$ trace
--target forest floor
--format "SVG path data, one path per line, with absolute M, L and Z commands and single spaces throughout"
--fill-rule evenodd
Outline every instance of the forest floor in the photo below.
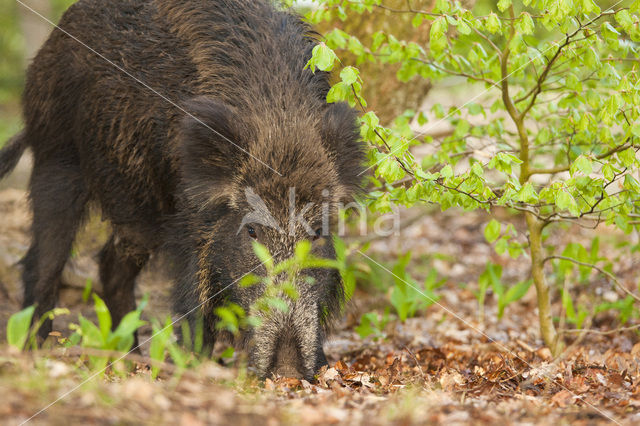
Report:
M 438 291 L 440 300 L 404 323 L 392 319 L 378 340 L 360 337 L 355 330 L 361 314 L 387 306 L 389 294 L 364 288 L 357 291 L 343 319 L 324 347 L 331 365 L 320 372 L 316 382 L 276 377 L 261 382 L 245 374 L 244 370 L 208 362 L 177 376 L 169 365 L 152 381 L 146 357 L 149 345 L 143 345 L 142 354 L 128 358 L 135 368 L 127 374 L 93 375 L 76 353 L 62 351 L 17 353 L 0 343 L 0 416 L 2 424 L 21 424 L 26 421 L 37 424 L 178 424 L 187 426 L 205 424 L 426 424 L 638 424 L 640 420 L 640 339 L 634 330 L 606 333 L 619 323 L 607 312 L 592 318 L 591 327 L 601 331 L 568 335 L 569 349 L 555 360 L 539 339 L 533 287 L 520 301 L 506 307 L 503 318 L 498 320 L 495 297 L 487 295 L 484 317 L 480 319 L 476 295 L 478 277 L 489 260 L 503 265 L 505 282 L 515 283 L 529 276 L 527 262 L 496 255 L 482 235 L 487 218 L 484 214 L 414 210 L 401 213 L 407 225 L 397 236 L 373 241 L 366 254 L 387 265 L 405 251 L 412 250 L 411 274 L 420 282 L 432 267 L 446 282 Z M 0 342 L 4 342 L 7 318 L 19 309 L 21 296 L 18 261 L 29 246 L 29 208 L 23 187 L 6 184 L 0 195 Z M 82 301 L 82 292 L 88 278 L 100 292 L 95 256 L 108 235 L 108 227 L 92 216 L 66 268 L 59 306 L 71 309 L 71 315 L 57 319 L 53 328 L 65 334 L 78 313 L 95 320 L 91 304 Z M 143 318 L 165 318 L 169 313 L 169 283 L 162 275 L 160 266 L 152 262 L 139 279 L 137 293 L 151 295 Z M 616 271 L 624 285 L 636 288 L 640 259 L 630 253 L 616 257 Z M 592 232 L 577 228 L 551 235 L 548 244 L 563 247 L 567 235 L 588 242 Z M 593 274 L 588 289 L 574 290 L 617 297 L 607 279 Z M 599 230 L 606 246 L 618 237 L 606 228 Z M 151 334 L 150 326 L 141 329 L 141 342 Z M 521 220 L 516 216 L 509 218 L 520 228 Z M 554 300 L 555 312 L 559 312 L 560 300 Z M 378 278 L 393 283 L 392 276 Z

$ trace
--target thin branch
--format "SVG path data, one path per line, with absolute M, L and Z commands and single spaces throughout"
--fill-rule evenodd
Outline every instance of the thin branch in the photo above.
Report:
M 493 41 L 486 36 L 485 34 L 478 30 L 472 25 L 468 26 L 478 35 L 486 41 L 487 41 L 492 48 L 500 55 L 502 54 L 502 50 L 495 45 Z
M 543 261 L 543 263 L 553 259 L 565 260 L 583 266 L 591 268 L 597 271 L 611 279 L 616 286 L 618 288 L 623 291 L 628 295 L 640 302 L 640 297 L 636 295 L 619 282 L 617 278 L 611 273 L 601 268 L 594 264 L 582 262 L 572 258 L 564 256 L 553 255 L 546 257 Z
M 500 88 L 500 86 L 495 82 L 484 77 L 474 75 L 462 72 L 447 69 L 442 67 L 431 61 L 427 61 L 419 58 L 412 58 L 410 59 L 433 67 L 447 74 L 461 77 L 465 77 L 473 80 L 486 83 L 496 88 Z
M 544 169 L 530 169 L 530 174 L 554 174 L 569 171 L 571 166 L 559 166 L 554 168 Z M 629 143 L 629 139 L 623 144 L 611 149 L 608 151 L 595 157 L 598 161 L 606 158 L 616 153 L 626 149 L 635 145 Z
M 588 333 L 602 335 L 608 335 L 617 334 L 622 332 L 636 330 L 640 328 L 640 323 L 635 325 L 626 327 L 621 327 L 616 329 L 605 331 L 598 330 L 592 329 L 567 329 L 561 331 L 564 333 Z

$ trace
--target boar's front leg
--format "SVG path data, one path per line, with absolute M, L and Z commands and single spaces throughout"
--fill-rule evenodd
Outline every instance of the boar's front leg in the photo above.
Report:
M 111 314 L 112 320 L 112 327 L 115 329 L 126 314 L 136 309 L 136 304 L 134 291 L 135 279 L 149 258 L 149 252 L 143 248 L 129 241 L 114 234 L 110 238 L 101 251 L 99 271 L 105 302 Z M 137 335 L 136 333 L 134 347 L 137 347 Z
M 33 210 L 32 239 L 30 248 L 22 261 L 23 266 L 24 296 L 23 303 L 24 307 L 36 304 L 34 318 L 35 322 L 45 313 L 54 308 L 57 301 L 62 270 L 70 254 L 76 232 L 83 218 L 88 197 L 79 168 L 72 164 L 66 159 L 53 156 L 45 159 L 35 156 L 30 185 L 30 195 Z M 46 320 L 38 332 L 39 339 L 45 340 L 52 328 L 52 321 Z

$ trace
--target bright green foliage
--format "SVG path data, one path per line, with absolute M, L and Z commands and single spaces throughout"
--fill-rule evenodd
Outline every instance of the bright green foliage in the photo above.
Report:
M 38 331 L 46 320 L 53 320 L 55 317 L 69 314 L 69 310 L 62 308 L 55 308 L 47 312 L 39 318 L 37 322 L 32 325 L 33 317 L 35 310 L 35 306 L 30 306 L 12 315 L 7 324 L 7 341 L 9 345 L 21 350 L 30 347 L 36 349 L 36 336 Z
M 504 308 L 509 304 L 516 301 L 520 300 L 526 294 L 530 287 L 533 281 L 530 279 L 519 282 L 505 290 L 503 288 L 502 291 L 498 296 L 498 317 L 501 318 L 504 312 Z
M 483 313 L 486 293 L 490 287 L 497 299 L 498 309 L 498 319 L 502 318 L 506 306 L 511 303 L 520 300 L 527 292 L 532 284 L 532 280 L 526 280 L 509 287 L 502 281 L 502 275 L 503 271 L 501 266 L 488 261 L 484 271 L 479 278 L 479 290 L 476 294 L 481 311 Z
M 125 315 L 116 329 L 111 331 L 112 317 L 103 300 L 93 293 L 94 309 L 98 322 L 94 323 L 82 315 L 78 315 L 78 324 L 70 324 L 70 328 L 75 331 L 68 339 L 62 338 L 57 341 L 65 347 L 78 346 L 89 349 L 95 349 L 114 354 L 109 356 L 95 355 L 88 350 L 88 358 L 92 369 L 103 374 L 109 365 L 115 371 L 115 366 L 108 361 L 114 359 L 124 358 L 132 348 L 135 332 L 146 323 L 139 318 L 147 303 L 147 295 L 143 299 L 137 309 Z M 153 330 L 150 347 L 150 358 L 159 363 L 163 363 L 168 353 L 173 363 L 181 369 L 196 365 L 201 361 L 198 356 L 202 351 L 202 321 L 196 323 L 196 328 L 193 339 L 187 323 L 183 322 L 183 345 L 178 345 L 173 336 L 173 322 L 169 316 L 162 327 L 154 319 L 152 326 Z M 7 325 L 7 341 L 9 345 L 18 349 L 37 348 L 36 341 L 37 332 L 45 320 L 52 320 L 56 317 L 70 314 L 68 309 L 56 308 L 44 314 L 36 323 L 32 325 L 35 307 L 31 306 L 11 316 Z M 152 364 L 152 378 L 158 377 L 159 369 L 157 364 Z M 121 357 L 115 354 L 117 352 L 123 353 Z M 89 291 L 90 286 L 86 285 L 85 290 Z
M 500 234 L 501 227 L 500 223 L 496 220 L 492 219 L 485 228 L 484 234 L 486 239 L 490 244 L 497 240 Z
M 35 310 L 35 306 L 30 306 L 11 316 L 7 324 L 7 342 L 14 347 L 21 350 L 25 347 L 31 326 L 32 318 Z
M 88 302 L 89 298 L 91 295 L 93 290 L 92 288 L 93 284 L 91 279 L 87 278 L 85 282 L 85 286 L 83 290 L 82 297 L 83 302 Z
M 433 291 L 443 284 L 445 280 L 438 280 L 437 275 L 435 270 L 431 270 L 422 286 L 409 275 L 407 268 L 412 254 L 409 252 L 402 256 L 393 268 L 393 276 L 395 284 L 392 290 L 390 301 L 402 323 L 408 318 L 414 317 L 418 310 L 427 308 L 439 300 L 439 296 Z
M 368 208 L 380 212 L 387 211 L 391 202 L 406 206 L 437 202 L 443 210 L 455 207 L 465 210 L 505 208 L 528 215 L 527 229 L 537 247 L 550 232 L 562 232 L 561 222 L 579 223 L 591 227 L 605 223 L 628 233 L 640 224 L 640 184 L 638 180 L 640 140 L 640 79 L 638 57 L 640 37 L 640 3 L 625 0 L 603 8 L 591 0 L 530 0 L 523 2 L 500 0 L 488 14 L 465 9 L 460 2 L 437 1 L 430 12 L 394 7 L 392 13 L 413 13 L 413 26 L 430 25 L 429 40 L 419 43 L 399 39 L 381 29 L 366 43 L 338 29 L 327 35 L 326 44 L 312 58 L 309 64 L 333 66 L 336 59 L 325 49 L 346 48 L 361 62 L 402 65 L 396 76 L 401 81 L 425 77 L 436 85 L 443 79 L 456 77 L 477 88 L 465 101 L 447 109 L 437 103 L 431 111 L 437 121 L 429 122 L 425 114 L 412 112 L 412 119 L 427 129 L 422 133 L 412 134 L 405 118 L 383 128 L 373 110 L 367 112 L 357 71 L 350 68 L 331 92 L 330 102 L 345 101 L 362 109 L 361 134 L 370 147 L 368 156 L 375 192 L 368 197 Z M 494 218 L 485 229 L 485 237 L 499 253 L 517 258 L 526 253 L 534 271 L 543 271 L 546 260 L 537 249 L 534 256 L 525 236 L 519 236 L 512 224 L 501 224 Z M 319 7 L 308 14 L 311 23 L 340 17 L 341 9 L 361 13 L 384 4 L 384 0 L 318 0 Z M 544 305 L 544 292 L 557 291 L 565 301 L 570 296 L 559 287 L 549 288 L 541 274 L 535 274 L 537 292 Z M 526 280 L 511 290 L 504 284 L 503 304 L 520 297 L 529 285 Z M 428 133 L 431 127 L 442 122 L 450 123 L 451 135 L 435 138 Z M 410 149 L 416 145 L 431 145 L 427 155 L 417 160 Z M 550 344 L 553 336 L 546 326 L 545 341 Z M 594 262 L 604 261 L 597 252 Z M 565 312 L 571 309 L 568 302 L 564 303 Z M 403 185 L 392 185 L 402 179 Z
M 574 306 L 573 301 L 568 291 L 563 289 L 562 294 L 562 303 L 567 320 L 578 328 L 581 328 L 583 323 L 587 316 L 588 312 L 584 307 L 580 307 L 577 312 Z
M 387 308 L 382 316 L 376 312 L 370 312 L 362 315 L 359 325 L 354 329 L 362 339 L 371 336 L 375 340 L 383 339 L 386 335 L 384 331 L 391 318 L 391 317 Z
M 164 327 L 161 327 L 155 320 L 152 324 L 152 337 L 149 352 L 150 359 L 160 362 L 164 362 L 166 356 L 166 352 L 172 344 L 173 324 L 171 317 L 167 317 Z M 159 368 L 152 365 L 152 377 L 156 378 L 159 372 Z
M 228 303 L 223 306 L 219 307 L 214 310 L 219 319 L 219 320 L 215 327 L 220 330 L 226 330 L 237 336 L 240 331 L 240 329 L 248 327 L 252 322 L 252 318 L 247 318 L 246 313 L 242 307 L 234 303 Z M 276 297 L 272 299 L 268 299 L 268 307 L 278 308 L 282 310 L 288 309 L 286 303 L 282 300 Z M 255 322 L 256 326 L 258 323 L 256 320 Z M 284 303 L 284 308 L 281 307 Z
M 289 308 L 288 300 L 296 300 L 299 296 L 299 285 L 314 285 L 313 277 L 305 276 L 304 269 L 317 268 L 334 268 L 346 275 L 347 283 L 352 288 L 346 288 L 347 295 L 353 292 L 354 280 L 353 276 L 349 277 L 345 256 L 346 248 L 342 242 L 338 240 L 337 248 L 338 260 L 319 258 L 311 254 L 311 242 L 304 240 L 296 244 L 293 256 L 277 264 L 274 263 L 273 258 L 267 247 L 254 240 L 253 245 L 254 252 L 267 271 L 267 276 L 258 276 L 254 274 L 247 274 L 238 283 L 240 287 L 247 287 L 257 285 L 263 286 L 264 290 L 247 312 L 239 305 L 232 303 L 228 303 L 215 309 L 215 313 L 218 317 L 216 328 L 222 330 L 226 330 L 236 335 L 243 329 L 250 327 L 259 327 L 261 323 L 261 317 L 274 311 L 288 312 Z
M 75 330 L 74 336 L 69 337 L 71 342 L 79 342 L 84 347 L 99 349 L 104 350 L 126 352 L 130 350 L 134 342 L 134 333 L 147 322 L 140 320 L 141 313 L 147 303 L 148 297 L 145 296 L 135 311 L 130 312 L 124 316 L 114 331 L 111 330 L 112 322 L 111 315 L 104 302 L 95 292 L 93 295 L 95 312 L 98 319 L 98 326 L 80 314 L 78 318 L 80 324 L 72 326 Z
M 618 300 L 614 302 L 604 302 L 600 304 L 596 307 L 596 313 L 604 311 L 611 309 L 617 311 L 619 314 L 621 323 L 624 324 L 631 318 L 636 318 L 640 317 L 637 309 L 634 309 L 634 304 L 636 301 L 632 296 L 628 296 L 623 299 Z
M 337 264 L 342 279 L 345 298 L 345 303 L 351 300 L 356 286 L 356 266 L 352 263 L 348 261 L 348 257 L 354 247 L 348 247 L 343 240 L 336 236 L 333 238 Z

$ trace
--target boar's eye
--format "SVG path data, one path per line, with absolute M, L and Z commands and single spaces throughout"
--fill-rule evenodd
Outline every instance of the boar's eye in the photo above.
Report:
M 253 226 L 249 225 L 247 225 L 247 231 L 250 237 L 254 239 L 257 239 L 257 234 Z
M 312 239 L 315 240 L 319 239 L 322 235 L 322 228 L 317 228 L 315 231 L 313 236 Z

